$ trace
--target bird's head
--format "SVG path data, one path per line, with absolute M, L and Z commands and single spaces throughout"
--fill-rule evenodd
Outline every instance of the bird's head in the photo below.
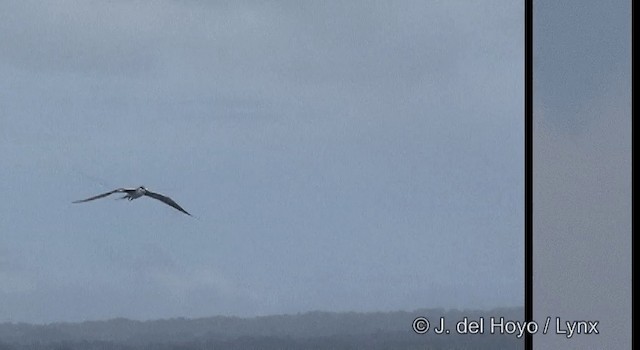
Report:
M 137 189 L 144 190 L 148 190 L 143 186 L 139 186 L 139 188 Z

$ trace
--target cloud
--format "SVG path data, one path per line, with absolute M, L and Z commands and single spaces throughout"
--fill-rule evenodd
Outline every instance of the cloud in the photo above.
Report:
M 8 294 L 23 293 L 31 291 L 36 288 L 36 280 L 33 275 L 26 270 L 22 261 L 14 254 L 10 250 L 0 246 L 0 293 Z
M 0 157 L 13 171 L 0 173 L 2 192 L 24 189 L 14 202 L 1 204 L 12 215 L 0 223 L 2 231 L 16 232 L 14 242 L 38 242 L 42 247 L 26 265 L 35 275 L 40 290 L 11 297 L 22 319 L 75 319 L 117 316 L 140 318 L 182 315 L 276 313 L 328 308 L 395 308 L 456 303 L 476 305 L 478 300 L 521 302 L 522 268 L 514 263 L 521 255 L 522 198 L 522 5 L 514 1 L 481 2 L 351 2 L 329 4 L 306 2 L 59 2 L 54 5 L 28 2 L 0 3 L 0 44 L 7 48 L 0 55 L 0 89 L 8 92 L 0 131 Z M 184 221 L 160 203 L 97 201 L 79 208 L 68 203 L 100 190 L 141 185 L 164 190 L 203 220 Z M 417 277 L 429 274 L 435 297 L 412 299 L 428 286 Z M 508 276 L 499 295 L 490 279 L 498 273 Z M 471 281 L 450 284 L 449 266 Z M 473 283 L 475 295 L 449 293 L 457 285 L 466 290 Z M 43 307 L 66 295 L 54 310 Z M 28 243 L 18 251 L 28 257 Z

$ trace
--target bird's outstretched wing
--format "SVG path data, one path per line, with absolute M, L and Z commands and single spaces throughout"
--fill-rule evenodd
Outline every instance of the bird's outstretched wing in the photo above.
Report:
M 123 188 L 117 188 L 119 189 L 112 190 L 112 191 L 97 195 L 86 199 L 74 201 L 71 203 L 80 203 L 89 201 L 105 197 L 110 195 L 114 193 L 122 192 L 126 192 L 127 190 Z
M 145 195 L 158 200 L 166 204 L 171 206 L 176 209 L 190 216 L 193 216 L 181 207 L 174 201 L 170 198 L 166 196 L 146 190 Z

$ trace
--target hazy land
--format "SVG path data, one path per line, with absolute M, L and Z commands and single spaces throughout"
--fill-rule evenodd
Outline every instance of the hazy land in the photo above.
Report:
M 245 318 L 222 316 L 193 319 L 178 318 L 146 321 L 138 321 L 121 318 L 103 321 L 89 321 L 78 323 L 56 323 L 35 325 L 23 323 L 0 323 L 0 350 L 47 349 L 100 349 L 104 350 L 117 349 L 123 350 L 146 349 L 422 349 L 522 349 L 525 341 L 514 334 L 490 334 L 489 319 L 502 317 L 506 320 L 522 320 L 523 308 L 504 308 L 486 311 L 466 310 L 421 309 L 409 312 L 402 311 L 361 313 L 351 312 L 312 312 L 288 315 L 279 315 Z M 459 334 L 456 330 L 457 323 L 467 317 L 470 322 L 484 319 L 484 334 Z M 431 322 L 431 329 L 425 334 L 416 334 L 411 326 L 417 317 L 427 317 Z M 447 328 L 451 330 L 450 334 L 435 335 L 433 331 L 437 326 L 441 316 L 445 318 Z

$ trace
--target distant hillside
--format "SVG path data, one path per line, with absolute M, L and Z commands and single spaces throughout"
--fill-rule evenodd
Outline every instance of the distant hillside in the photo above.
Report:
M 234 349 L 461 349 L 523 349 L 523 339 L 510 335 L 490 335 L 486 324 L 485 335 L 455 335 L 455 322 L 467 317 L 472 320 L 485 316 L 487 324 L 489 317 L 503 317 L 507 320 L 522 320 L 523 308 L 505 308 L 488 311 L 466 311 L 434 309 L 423 309 L 410 312 L 387 312 L 355 313 L 311 312 L 292 315 L 279 315 L 249 318 L 219 316 L 195 319 L 185 319 L 181 318 L 149 321 L 137 321 L 122 319 L 76 323 L 58 323 L 39 325 L 5 323 L 0 325 L 0 350 L 16 349 L 103 349 Z M 451 335 L 436 335 L 431 331 L 423 335 L 416 334 L 412 329 L 412 321 L 419 316 L 427 317 L 433 322 L 432 327 L 436 327 L 440 317 L 445 317 L 448 327 L 453 330 Z

